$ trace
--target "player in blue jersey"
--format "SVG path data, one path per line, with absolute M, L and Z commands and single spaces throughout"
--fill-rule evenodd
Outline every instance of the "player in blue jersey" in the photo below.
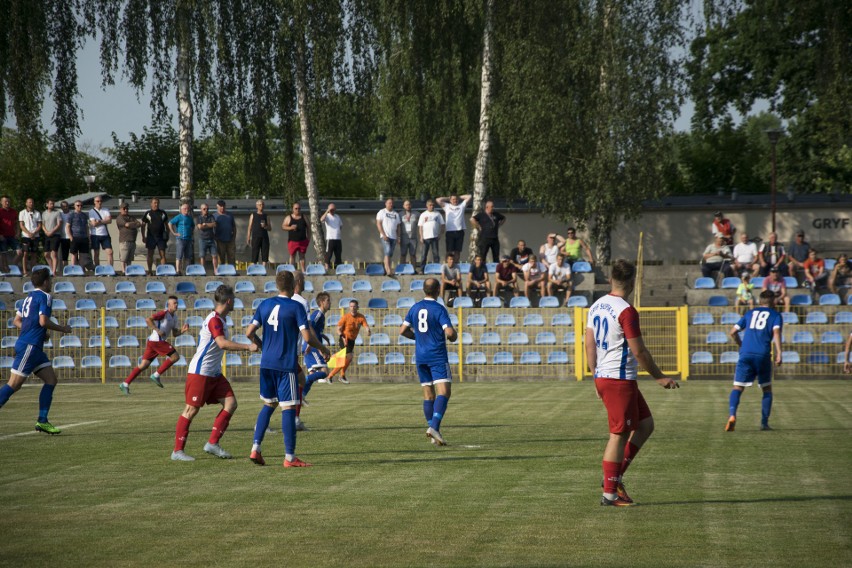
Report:
M 51 321 L 52 299 L 48 292 L 51 288 L 51 275 L 49 269 L 43 268 L 32 273 L 31 279 L 34 289 L 23 302 L 14 319 L 14 325 L 21 330 L 15 345 L 15 357 L 11 370 L 11 376 L 6 385 L 0 387 L 0 407 L 4 406 L 11 396 L 18 391 L 29 376 L 33 373 L 42 380 L 44 384 L 39 396 L 39 414 L 35 429 L 53 436 L 62 432 L 47 420 L 57 380 L 51 361 L 43 351 L 43 346 L 49 329 L 63 333 L 71 333 L 71 327 L 60 325 Z
M 305 343 L 303 343 L 304 362 L 307 375 L 303 389 L 302 396 L 303 401 L 307 396 L 313 385 L 317 382 L 325 378 L 328 374 L 328 368 L 327 361 L 318 350 L 310 347 Z M 329 293 L 322 292 L 316 296 L 316 301 L 318 308 L 311 313 L 308 318 L 309 324 L 318 340 L 329 339 L 324 335 L 325 321 L 325 315 L 330 308 L 331 300 Z
M 744 387 L 752 386 L 755 377 L 763 390 L 761 430 L 771 430 L 768 423 L 773 397 L 771 386 L 772 372 L 772 363 L 771 346 L 775 345 L 775 366 L 782 365 L 781 347 L 782 317 L 774 308 L 776 295 L 774 291 L 764 290 L 760 295 L 760 306 L 747 312 L 731 330 L 730 335 L 740 347 L 739 359 L 736 366 L 733 389 L 729 398 L 730 415 L 724 431 L 734 431 L 736 423 L 736 413 Z M 744 332 L 741 340 L 740 331 Z
M 306 467 L 311 465 L 295 457 L 296 437 L 296 408 L 300 403 L 297 375 L 299 367 L 298 360 L 300 338 L 311 347 L 317 349 L 326 360 L 330 355 L 329 350 L 310 333 L 304 307 L 290 297 L 294 294 L 295 282 L 293 274 L 283 270 L 276 277 L 276 285 L 279 291 L 278 296 L 264 300 L 260 305 L 246 331 L 246 336 L 262 349 L 260 368 L 260 396 L 264 403 L 256 422 L 254 439 L 250 459 L 258 465 L 265 465 L 261 450 L 261 444 L 276 405 L 282 408 L 282 427 L 285 449 L 284 467 Z M 255 333 L 262 328 L 262 339 Z
M 458 335 L 453 327 L 446 308 L 437 301 L 441 286 L 437 279 L 429 278 L 424 283 L 424 299 L 418 302 L 411 307 L 400 329 L 400 335 L 416 341 L 415 354 L 420 383 L 423 388 L 424 400 L 423 405 L 424 415 L 428 423 L 426 435 L 434 445 L 447 445 L 440 432 L 440 425 L 446 411 L 451 392 L 452 377 L 448 360 L 446 340 L 455 341 Z

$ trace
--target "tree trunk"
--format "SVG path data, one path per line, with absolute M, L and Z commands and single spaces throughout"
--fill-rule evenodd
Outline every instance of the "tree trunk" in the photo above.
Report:
M 591 235 L 595 245 L 595 258 L 598 265 L 603 265 L 611 262 L 611 233 L 614 223 L 614 217 L 608 214 L 598 214 L 595 218 L 595 222 L 591 231 Z
M 179 137 L 180 159 L 179 173 L 180 185 L 180 199 L 181 203 L 187 202 L 191 204 L 193 200 L 193 110 L 190 92 L 190 17 L 189 10 L 179 1 L 177 10 L 178 26 L 176 77 L 179 115 Z
M 487 190 L 487 182 L 490 148 L 490 113 L 492 64 L 491 51 L 492 29 L 492 19 L 494 0 L 486 0 L 485 6 L 483 40 L 481 88 L 480 124 L 479 145 L 475 167 L 473 194 L 473 211 L 474 215 L 482 210 L 484 198 Z M 472 226 L 469 248 L 469 260 L 473 261 L 477 253 L 478 230 Z

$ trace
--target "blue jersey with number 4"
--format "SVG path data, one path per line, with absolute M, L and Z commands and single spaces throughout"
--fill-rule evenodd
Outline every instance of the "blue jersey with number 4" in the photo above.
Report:
M 21 305 L 21 309 L 17 312 L 21 315 L 22 321 L 21 332 L 16 342 L 15 349 L 18 351 L 24 349 L 28 345 L 32 345 L 42 350 L 47 330 L 40 325 L 40 315 L 45 315 L 49 318 L 51 316 L 52 304 L 51 296 L 47 293 L 39 289 L 34 289 L 28 296 Z
M 415 355 L 418 365 L 425 364 L 447 363 L 448 356 L 444 329 L 452 326 L 447 309 L 435 300 L 427 298 L 418 302 L 411 307 L 403 322 L 414 331 L 416 344 Z
M 306 329 L 307 323 L 307 318 L 304 307 L 299 303 L 289 298 L 282 296 L 277 296 L 265 300 L 259 305 L 253 318 L 252 324 L 262 328 L 262 351 L 260 368 L 288 372 L 296 372 L 298 364 L 299 341 L 301 337 L 301 330 Z
M 767 356 L 771 355 L 771 346 L 774 329 L 782 330 L 783 320 L 779 312 L 767 307 L 759 307 L 745 313 L 735 327 L 744 331 L 740 353 Z

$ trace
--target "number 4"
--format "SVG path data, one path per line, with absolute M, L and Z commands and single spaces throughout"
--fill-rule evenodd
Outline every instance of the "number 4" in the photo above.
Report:
M 276 333 L 278 329 L 278 314 L 280 306 L 279 305 L 275 305 L 268 319 L 267 318 L 267 323 L 271 326 Z

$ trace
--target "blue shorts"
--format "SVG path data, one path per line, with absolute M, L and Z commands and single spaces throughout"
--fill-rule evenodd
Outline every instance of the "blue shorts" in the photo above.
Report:
M 210 257 L 214 256 L 218 254 L 217 248 L 215 240 L 211 239 L 200 239 L 200 257 Z
M 288 372 L 262 368 L 260 371 L 260 398 L 267 403 L 277 403 L 281 406 L 287 406 L 299 404 L 297 373 L 293 372 Z
M 755 377 L 757 377 L 759 386 L 766 386 L 771 384 L 772 376 L 772 359 L 770 355 L 741 354 L 737 363 L 735 371 L 734 385 L 743 387 L 752 386 Z
M 20 349 L 16 345 L 16 356 L 11 368 L 11 373 L 25 377 L 27 377 L 43 368 L 51 366 L 51 361 L 39 346 L 27 345 Z
M 430 386 L 437 383 L 447 382 L 452 383 L 452 377 L 449 363 L 445 362 L 443 363 L 421 364 L 417 364 L 417 370 L 421 386 Z
M 111 239 L 109 235 L 103 236 L 91 235 L 90 240 L 92 250 L 99 250 L 99 248 L 106 250 L 111 250 L 112 248 Z
M 384 256 L 392 258 L 396 243 L 396 239 L 381 239 L 383 252 Z
M 308 347 L 304 355 L 305 369 L 312 370 L 318 368 L 327 368 L 327 363 L 320 352 L 313 348 Z
M 14 236 L 10 237 L 6 237 L 0 236 L 0 252 L 15 251 L 20 250 L 20 245 Z
M 176 260 L 187 260 L 192 261 L 194 254 L 194 241 L 191 239 L 182 239 L 178 238 L 176 242 Z

